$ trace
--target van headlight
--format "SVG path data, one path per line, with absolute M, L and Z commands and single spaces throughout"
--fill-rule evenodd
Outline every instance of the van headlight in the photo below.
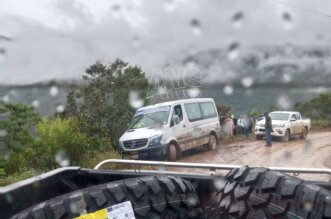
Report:
M 162 137 L 162 135 L 160 134 L 158 135 L 157 135 L 150 137 L 150 141 L 149 144 L 151 146 L 155 145 L 159 145 L 161 141 Z
M 286 125 L 284 124 L 275 124 L 277 125 L 273 125 L 273 127 L 284 127 Z

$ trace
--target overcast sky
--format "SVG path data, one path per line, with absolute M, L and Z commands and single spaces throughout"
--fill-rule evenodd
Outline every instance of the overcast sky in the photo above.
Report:
M 176 1 L 168 0 L 159 1 L 153 0 L 119 1 L 95 0 L 0 0 L 0 84 L 24 84 L 55 79 L 80 78 L 84 69 L 98 60 L 110 62 L 117 57 L 121 58 L 128 62 L 141 66 L 148 75 L 153 69 L 161 67 L 166 63 L 183 59 L 193 52 L 227 48 L 231 42 L 237 41 L 244 47 L 259 45 L 284 45 L 289 43 L 304 45 L 323 45 L 330 46 L 331 38 L 331 17 L 325 16 L 331 10 L 331 0 L 216 0 L 202 1 L 180 0 Z M 281 2 L 290 4 L 296 7 L 281 3 Z

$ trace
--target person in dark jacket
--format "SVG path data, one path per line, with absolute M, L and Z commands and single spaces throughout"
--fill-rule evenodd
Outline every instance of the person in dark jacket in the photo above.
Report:
M 265 120 L 265 124 L 266 140 L 266 145 L 264 146 L 270 147 L 272 146 L 271 137 L 271 132 L 273 131 L 272 128 L 272 121 L 270 117 L 266 111 L 264 114 Z

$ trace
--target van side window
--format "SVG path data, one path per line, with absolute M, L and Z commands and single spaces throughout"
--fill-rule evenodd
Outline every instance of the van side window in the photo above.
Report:
M 210 102 L 205 102 L 207 103 L 200 103 L 201 110 L 202 112 L 203 118 L 212 118 L 217 116 L 217 115 L 214 104 Z
M 202 115 L 199 104 L 197 103 L 188 103 L 184 104 L 187 115 L 190 122 L 202 119 Z
M 176 105 L 174 108 L 174 110 L 173 115 L 177 115 L 180 121 L 181 121 L 183 120 L 183 116 L 182 109 L 181 105 Z

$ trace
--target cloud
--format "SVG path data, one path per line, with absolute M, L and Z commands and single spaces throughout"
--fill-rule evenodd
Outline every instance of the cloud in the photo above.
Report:
M 142 0 L 130 1 L 50 0 L 41 1 L 31 0 L 22 2 L 17 0 L 0 0 L 2 6 L 0 10 L 2 22 L 0 29 L 0 34 L 12 39 L 12 41 L 1 40 L 0 45 L 6 52 L 0 60 L 0 81 L 8 84 L 29 83 L 52 79 L 64 79 L 80 77 L 85 68 L 98 60 L 111 61 L 118 57 L 133 64 L 139 65 L 148 73 L 157 68 L 185 59 L 193 50 L 197 52 L 213 49 L 226 49 L 232 42 L 238 42 L 241 48 L 245 48 L 251 45 L 261 44 L 310 43 L 326 43 L 331 40 L 330 19 L 314 14 L 276 4 L 271 1 L 250 0 L 202 1 L 152 1 Z M 242 25 L 239 29 L 235 27 L 232 18 L 238 12 L 243 14 Z M 324 9 L 316 1 L 307 0 L 304 6 L 320 10 Z M 290 29 L 286 29 L 286 21 L 282 17 L 284 12 L 289 13 L 292 19 Z M 319 0 L 325 5 L 331 6 L 329 2 Z M 192 25 L 192 20 L 196 20 L 199 25 Z M 295 0 L 291 0 L 292 3 L 299 3 Z

